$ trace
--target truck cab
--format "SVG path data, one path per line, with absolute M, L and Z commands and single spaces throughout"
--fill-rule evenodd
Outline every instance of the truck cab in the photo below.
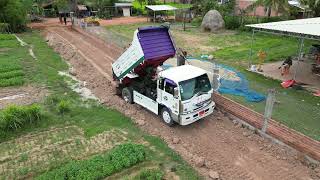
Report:
M 160 114 L 165 123 L 169 124 L 173 124 L 175 122 L 181 125 L 187 125 L 192 123 L 212 113 L 215 105 L 211 98 L 213 91 L 207 73 L 203 70 L 199 68 L 189 65 L 182 65 L 184 66 L 173 67 L 167 70 L 162 71 L 158 74 L 157 89 L 157 101 L 161 106 Z

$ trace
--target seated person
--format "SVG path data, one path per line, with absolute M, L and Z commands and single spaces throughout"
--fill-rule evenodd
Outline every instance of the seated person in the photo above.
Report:
M 290 67 L 291 67 L 293 63 L 292 60 L 291 56 L 288 56 L 286 59 L 278 69 L 281 69 L 281 74 L 282 76 L 285 75 L 289 74 Z

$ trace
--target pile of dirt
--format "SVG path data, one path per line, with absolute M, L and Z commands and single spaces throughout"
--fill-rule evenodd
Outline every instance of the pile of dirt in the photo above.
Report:
M 113 75 L 109 73 L 110 69 L 102 69 L 103 73 L 95 67 L 101 63 L 101 67 L 110 68 L 111 60 L 101 58 L 99 57 L 115 55 L 111 48 L 103 51 L 96 50 L 92 52 L 85 57 L 79 55 L 79 52 L 85 52 L 89 49 L 93 48 L 94 43 L 90 44 L 90 39 L 85 42 L 78 40 L 84 37 L 79 34 L 73 33 L 72 38 L 67 34 L 62 32 L 58 34 L 52 33 L 47 36 L 52 36 L 49 41 L 53 48 L 64 57 L 71 57 L 66 54 L 65 50 L 56 46 L 71 46 L 66 44 L 64 39 L 68 38 L 77 49 L 71 58 L 67 59 L 74 69 L 78 79 L 87 82 L 87 87 L 100 99 L 102 103 L 123 113 L 134 121 L 142 129 L 151 134 L 159 137 L 165 141 L 169 147 L 177 152 L 201 174 L 207 177 L 217 177 L 225 179 L 309 179 L 316 176 L 315 173 L 300 162 L 298 154 L 285 147 L 273 143 L 241 125 L 238 121 L 231 117 L 225 112 L 217 111 L 212 115 L 200 121 L 194 123 L 188 126 L 181 126 L 169 127 L 162 123 L 160 118 L 136 104 L 126 104 L 120 97 L 115 95 L 109 77 Z M 89 56 L 93 52 L 97 56 Z

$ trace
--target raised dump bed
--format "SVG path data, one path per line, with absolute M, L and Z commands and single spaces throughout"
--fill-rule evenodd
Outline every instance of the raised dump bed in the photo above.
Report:
M 112 67 L 115 79 L 122 80 L 136 75 L 142 75 L 146 73 L 146 67 L 156 67 L 160 65 L 165 61 L 170 58 L 175 56 L 176 51 L 174 43 L 172 39 L 168 28 L 163 26 L 159 27 L 142 27 L 135 31 L 132 43 L 128 49 L 112 64 Z

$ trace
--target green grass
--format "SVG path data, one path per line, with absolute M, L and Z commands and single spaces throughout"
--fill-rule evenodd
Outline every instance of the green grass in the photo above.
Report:
M 15 86 L 22 85 L 24 82 L 24 74 L 22 65 L 22 61 L 26 58 L 28 58 L 29 57 L 25 57 L 26 53 L 26 49 L 20 46 L 20 45 L 14 36 L 9 34 L 0 34 L 0 87 Z
M 200 57 L 207 48 L 202 49 L 198 47 L 215 47 L 217 50 L 209 52 L 215 56 L 218 62 L 232 67 L 244 74 L 249 81 L 250 88 L 261 93 L 266 94 L 268 89 L 275 88 L 278 92 L 276 96 L 278 103 L 274 106 L 272 118 L 291 128 L 296 130 L 316 140 L 320 140 L 320 102 L 319 97 L 315 97 L 311 93 L 304 90 L 284 89 L 280 86 L 280 81 L 274 80 L 246 71 L 249 63 L 249 58 L 251 43 L 251 33 L 236 31 L 228 31 L 222 34 L 217 34 L 201 33 L 198 28 L 187 29 L 187 31 L 183 31 L 175 25 L 172 29 L 177 46 L 186 49 L 193 57 Z M 253 43 L 253 63 L 257 63 L 258 59 L 257 54 L 259 50 L 266 51 L 267 55 L 266 62 L 271 62 L 283 60 L 287 55 L 296 56 L 298 49 L 298 39 L 260 33 L 256 33 Z M 133 33 L 135 29 L 141 26 L 147 26 L 153 24 L 142 23 L 144 24 L 125 25 L 105 27 L 107 30 L 113 33 L 115 37 L 120 37 L 128 43 L 131 42 Z M 265 102 L 256 103 L 252 102 L 247 102 L 243 97 L 230 95 L 226 96 L 260 113 L 264 113 Z M 310 41 L 305 41 L 304 51 L 307 52 L 309 47 L 314 42 Z
M 59 55 L 49 48 L 44 39 L 40 36 L 39 32 L 29 32 L 18 35 L 21 39 L 34 47 L 34 53 L 38 60 L 36 61 L 29 56 L 27 47 L 14 46 L 11 44 L 16 44 L 15 40 L 8 43 L 8 47 L 13 47 L 13 51 L 6 52 L 6 56 L 11 57 L 17 56 L 24 57 L 24 61 L 22 61 L 25 83 L 35 86 L 45 86 L 49 91 L 50 95 L 45 99 L 39 103 L 42 110 L 42 117 L 40 122 L 29 124 L 29 123 L 20 128 L 13 131 L 0 132 L 0 143 L 6 141 L 11 140 L 31 132 L 34 133 L 44 131 L 51 127 L 63 127 L 73 125 L 80 127 L 84 131 L 84 135 L 89 138 L 112 129 L 119 129 L 127 132 L 127 141 L 132 142 L 137 142 L 142 140 L 153 146 L 155 151 L 148 148 L 146 162 L 155 164 L 164 171 L 162 165 L 168 163 L 174 164 L 178 167 L 176 173 L 182 177 L 192 177 L 188 179 L 200 179 L 195 170 L 190 167 L 180 156 L 173 151 L 159 138 L 151 136 L 143 132 L 133 124 L 132 120 L 115 110 L 104 106 L 93 100 L 84 100 L 76 93 L 70 89 L 64 77 L 58 75 L 58 71 L 64 71 L 68 70 L 67 64 L 63 61 Z M 31 173 L 35 176 L 42 172 L 41 169 L 36 169 L 40 164 L 31 169 L 21 169 L 20 176 Z M 64 165 L 56 161 L 50 161 L 50 168 L 58 168 Z M 61 115 L 61 108 L 64 109 L 63 118 Z M 14 67 L 8 61 L 7 66 Z M 68 163 L 69 159 L 65 159 L 64 163 Z M 136 168 L 141 169 L 140 165 L 136 165 Z M 12 68 L 16 72 L 21 70 Z M 12 60 L 12 64 L 16 63 Z M 25 160 L 25 157 L 20 158 Z

